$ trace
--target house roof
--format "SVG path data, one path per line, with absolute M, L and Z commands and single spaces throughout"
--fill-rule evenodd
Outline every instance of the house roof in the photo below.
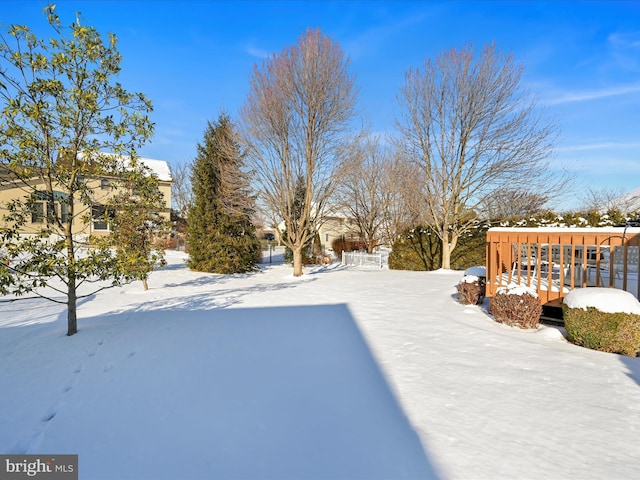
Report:
M 156 174 L 159 180 L 166 181 L 172 181 L 172 177 L 171 172 L 169 165 L 166 161 L 146 158 L 138 158 L 142 163 L 154 173 Z
M 162 181 L 172 181 L 172 177 L 170 168 L 168 162 L 161 160 L 147 158 L 141 157 L 137 157 L 138 161 L 144 165 Z M 124 155 L 119 155 L 107 152 L 100 152 L 100 155 L 112 156 L 116 157 L 123 162 L 128 162 L 131 157 Z

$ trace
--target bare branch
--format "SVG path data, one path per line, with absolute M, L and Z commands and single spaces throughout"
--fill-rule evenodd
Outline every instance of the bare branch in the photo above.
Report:
M 476 58 L 471 47 L 443 52 L 435 61 L 427 60 L 422 69 L 409 69 L 398 99 L 404 112 L 397 122 L 407 155 L 421 166 L 423 182 L 422 188 L 425 216 L 443 243 L 442 267 L 449 268 L 450 253 L 455 248 L 458 238 L 472 226 L 473 215 L 495 195 L 505 189 L 540 193 L 544 197 L 560 180 L 554 179 L 547 163 L 555 136 L 555 126 L 544 119 L 542 113 L 528 92 L 519 87 L 523 68 L 514 62 L 513 57 L 497 53 L 494 45 L 487 45 Z
M 302 275 L 302 249 L 307 242 L 312 239 L 334 188 L 335 171 L 339 163 L 336 153 L 354 111 L 357 94 L 353 78 L 348 72 L 349 61 L 345 59 L 341 48 L 318 30 L 308 30 L 296 44 L 269 58 L 261 66 L 256 65 L 250 80 L 250 92 L 242 112 L 249 149 L 249 154 L 256 187 L 261 197 L 260 201 L 283 222 L 286 232 L 284 243 L 292 249 L 294 256 L 294 275 Z

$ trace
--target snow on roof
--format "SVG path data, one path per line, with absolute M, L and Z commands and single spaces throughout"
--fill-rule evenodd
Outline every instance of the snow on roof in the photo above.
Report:
M 589 307 L 595 308 L 602 312 L 613 313 L 623 313 L 640 314 L 640 304 L 636 298 L 630 293 L 626 291 L 618 289 L 597 287 L 588 287 L 584 288 L 577 288 L 568 293 L 563 302 L 570 308 L 580 308 L 585 310 Z
M 172 177 L 171 172 L 169 165 L 166 161 L 146 158 L 139 158 L 140 162 L 150 169 L 154 173 L 155 173 L 160 180 L 167 181 L 172 181 Z
M 166 161 L 140 157 L 136 158 L 162 181 L 172 181 L 171 171 L 169 165 Z M 99 152 L 99 155 L 115 157 L 120 161 L 128 163 L 131 157 L 127 155 L 119 155 L 107 152 Z M 79 152 L 79 158 L 83 158 L 86 156 L 84 152 Z

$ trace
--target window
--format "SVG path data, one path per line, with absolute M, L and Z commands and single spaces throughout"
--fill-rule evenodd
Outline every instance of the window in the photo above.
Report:
M 53 224 L 55 221 L 56 214 L 58 213 L 58 204 L 56 204 L 46 203 L 47 222 L 51 224 Z
M 109 231 L 110 222 L 113 218 L 113 213 L 103 205 L 96 205 L 92 207 L 92 215 L 93 231 Z
M 66 203 L 62 203 L 60 204 L 61 208 L 61 222 L 66 224 L 69 220 L 69 213 L 68 204 Z
M 31 223 L 43 223 L 46 217 L 47 223 L 53 224 L 57 216 L 61 222 L 66 223 L 69 218 L 69 208 L 67 199 L 67 195 L 62 192 L 54 191 L 53 196 L 54 203 L 51 202 L 52 198 L 52 194 L 44 191 L 38 191 L 32 196 L 31 211 Z
M 103 190 L 109 189 L 110 185 L 110 181 L 107 179 L 101 179 L 101 181 L 100 188 Z
M 40 201 L 34 202 L 31 206 L 31 223 L 42 223 L 44 220 L 44 202 Z

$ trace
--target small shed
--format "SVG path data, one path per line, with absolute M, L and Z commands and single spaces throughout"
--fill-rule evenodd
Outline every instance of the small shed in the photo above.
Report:
M 559 304 L 569 291 L 576 288 L 596 286 L 623 289 L 640 299 L 640 285 L 637 278 L 640 267 L 640 227 L 564 228 L 554 227 L 550 228 L 492 228 L 488 230 L 486 244 L 486 297 L 493 297 L 499 287 L 511 284 L 526 285 L 536 290 L 543 305 L 550 304 Z

